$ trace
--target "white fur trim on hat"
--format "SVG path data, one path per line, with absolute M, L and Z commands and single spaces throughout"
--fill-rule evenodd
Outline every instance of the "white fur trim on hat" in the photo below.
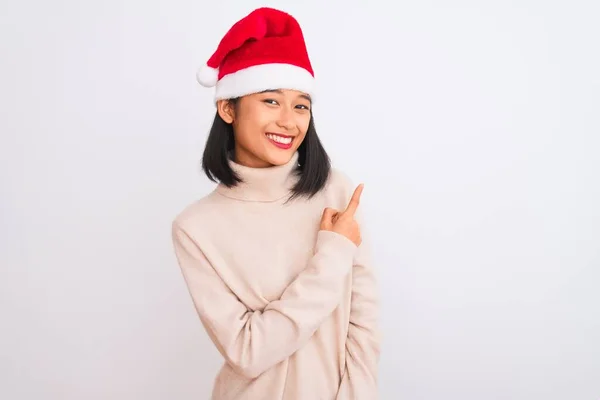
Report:
M 315 78 L 305 69 L 291 64 L 278 63 L 268 64 L 255 65 L 225 76 L 218 81 L 216 85 L 214 100 L 228 99 L 238 97 L 271 89 L 283 89 L 298 90 L 309 94 L 314 101 L 315 91 Z

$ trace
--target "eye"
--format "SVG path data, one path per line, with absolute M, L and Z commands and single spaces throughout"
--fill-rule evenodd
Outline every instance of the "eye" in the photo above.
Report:
M 263 102 L 271 105 L 277 105 L 277 101 L 273 99 L 266 99 L 264 100 L 263 101 Z
M 309 110 L 310 108 L 308 106 L 301 104 L 297 105 L 296 108 L 299 108 L 305 110 Z

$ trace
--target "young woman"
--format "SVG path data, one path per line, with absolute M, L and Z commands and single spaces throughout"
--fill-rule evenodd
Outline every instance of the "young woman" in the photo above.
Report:
M 354 187 L 343 173 L 330 167 L 329 159 L 317 135 L 313 120 L 314 76 L 300 27 L 292 15 L 270 8 L 259 8 L 234 24 L 221 41 L 215 53 L 198 73 L 200 84 L 215 88 L 216 113 L 203 156 L 203 168 L 209 178 L 218 183 L 214 191 L 182 210 L 173 223 L 173 237 L 175 252 L 200 320 L 225 361 L 215 381 L 212 399 L 290 400 L 345 399 L 372 400 L 377 399 L 377 366 L 379 358 L 378 306 L 376 283 L 357 215 L 362 186 Z

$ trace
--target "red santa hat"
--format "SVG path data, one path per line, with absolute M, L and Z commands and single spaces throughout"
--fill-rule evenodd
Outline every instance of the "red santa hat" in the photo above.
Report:
M 271 89 L 292 89 L 305 92 L 314 97 L 314 73 L 307 51 L 302 31 L 296 19 L 283 11 L 265 7 L 257 9 L 233 25 L 220 42 L 216 50 L 204 66 L 200 68 L 196 74 L 198 82 L 205 87 L 215 87 L 215 100 L 232 98 Z

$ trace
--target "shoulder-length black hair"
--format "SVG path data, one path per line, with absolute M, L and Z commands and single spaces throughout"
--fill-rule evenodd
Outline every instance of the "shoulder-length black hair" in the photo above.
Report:
M 299 179 L 293 188 L 290 199 L 301 196 L 310 198 L 324 188 L 331 171 L 331 162 L 316 132 L 312 111 L 309 126 L 304 139 L 298 149 L 299 156 L 298 161 L 299 165 L 294 172 L 299 175 Z M 234 149 L 234 134 L 232 125 L 227 123 L 222 119 L 217 111 L 207 139 L 202 159 L 202 168 L 207 177 L 213 182 L 220 183 L 228 187 L 232 187 L 243 181 L 232 169 L 229 163 L 230 152 Z M 228 100 L 235 106 L 239 98 Z

